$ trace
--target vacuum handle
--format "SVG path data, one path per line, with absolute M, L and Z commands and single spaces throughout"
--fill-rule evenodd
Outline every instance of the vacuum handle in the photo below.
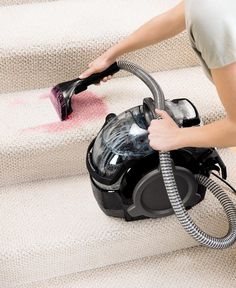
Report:
M 117 64 L 117 62 L 115 62 L 103 71 L 98 73 L 95 73 L 91 75 L 86 78 L 82 79 L 79 79 L 82 81 L 79 81 L 78 85 L 75 90 L 75 94 L 76 94 L 82 91 L 86 90 L 89 85 L 98 83 L 105 77 L 117 73 L 120 69 Z

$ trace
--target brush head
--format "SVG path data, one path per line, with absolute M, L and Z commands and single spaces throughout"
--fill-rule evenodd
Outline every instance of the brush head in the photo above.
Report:
M 66 93 L 61 89 L 60 85 L 55 85 L 57 86 L 53 87 L 50 93 L 50 99 L 61 121 L 63 121 L 67 119 L 69 114 L 72 112 L 72 108 L 70 106 L 70 100 L 69 102 Z
M 116 62 L 115 62 L 105 70 L 102 72 L 93 74 L 86 78 L 82 79 L 79 78 L 58 84 L 51 90 L 50 97 L 51 101 L 53 104 L 59 116 L 62 121 L 68 118 L 68 117 L 72 112 L 73 111 L 71 105 L 71 97 L 74 95 L 86 90 L 89 85 L 94 84 L 99 82 L 105 77 L 113 74 L 119 71 L 120 68 L 118 67 Z

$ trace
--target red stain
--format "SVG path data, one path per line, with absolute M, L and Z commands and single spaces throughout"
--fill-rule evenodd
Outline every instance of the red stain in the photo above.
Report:
M 21 99 L 15 99 L 9 102 L 9 104 L 10 106 L 23 105 L 27 103 L 25 100 Z
M 28 128 L 23 130 L 25 132 L 37 131 L 50 132 L 48 133 L 60 132 L 72 129 L 76 127 L 80 127 L 87 123 L 103 117 L 108 113 L 108 109 L 106 104 L 103 100 L 98 98 L 96 95 L 88 91 L 86 91 L 75 95 L 72 98 L 72 104 L 73 112 L 69 115 L 68 119 L 64 121 L 60 121 L 58 117 L 58 122 L 42 125 L 35 127 Z M 49 95 L 44 94 L 40 96 L 40 99 L 45 99 L 49 97 Z
M 49 96 L 49 94 L 47 93 L 43 94 L 42 93 L 39 97 L 39 99 L 43 100 L 48 98 Z

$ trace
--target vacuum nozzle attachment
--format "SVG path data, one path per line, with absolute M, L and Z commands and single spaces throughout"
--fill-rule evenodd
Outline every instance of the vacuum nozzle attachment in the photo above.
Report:
M 61 121 L 66 120 L 73 110 L 72 108 L 71 101 L 72 96 L 86 90 L 89 85 L 99 83 L 103 78 L 107 76 L 112 75 L 119 71 L 120 69 L 117 64 L 117 62 L 115 62 L 105 70 L 99 73 L 95 73 L 86 78 L 82 79 L 79 78 L 58 84 L 52 88 L 50 95 L 50 99 L 55 109 L 56 110 Z

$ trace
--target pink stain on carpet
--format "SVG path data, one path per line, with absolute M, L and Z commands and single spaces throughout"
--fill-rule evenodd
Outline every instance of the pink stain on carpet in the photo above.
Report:
M 21 99 L 15 99 L 9 102 L 10 107 L 11 106 L 15 106 L 27 104 L 27 102 L 25 100 Z
M 73 112 L 69 116 L 67 120 L 61 122 L 58 117 L 58 122 L 42 125 L 35 127 L 28 128 L 23 130 L 24 132 L 41 131 L 51 133 L 61 132 L 72 129 L 76 127 L 80 127 L 85 125 L 85 124 L 100 118 L 105 118 L 108 112 L 107 104 L 103 100 L 98 98 L 96 95 L 88 91 L 87 91 L 74 95 L 72 98 L 72 104 Z M 45 99 L 49 98 L 49 95 L 44 94 L 39 97 L 39 99 Z
M 49 98 L 49 94 L 47 93 L 43 94 L 42 93 L 39 97 L 39 99 L 44 100 L 44 99 L 48 99 Z

